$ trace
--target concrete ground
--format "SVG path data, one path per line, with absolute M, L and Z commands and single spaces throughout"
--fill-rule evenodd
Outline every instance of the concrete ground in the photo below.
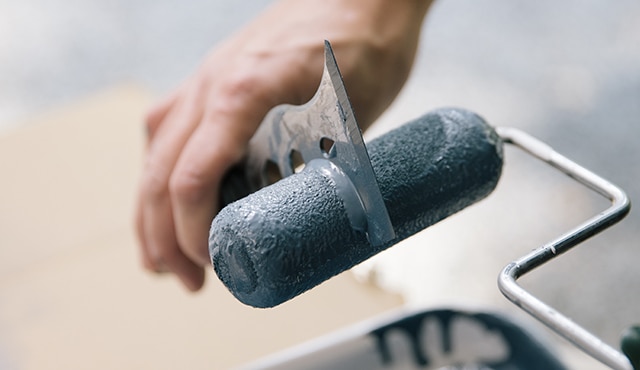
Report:
M 371 138 L 425 111 L 442 106 L 461 106 L 478 112 L 494 125 L 517 127 L 526 130 L 573 159 L 625 189 L 634 203 L 640 201 L 640 127 L 640 2 L 629 0 L 612 2 L 571 0 L 559 2 L 550 0 L 531 2 L 499 0 L 475 1 L 451 0 L 436 2 L 426 22 L 413 75 L 396 102 L 367 135 Z M 260 11 L 269 1 L 142 1 L 0 0 L 0 135 L 36 115 L 124 81 L 148 86 L 160 95 L 167 92 L 196 67 L 209 48 Z M 604 208 L 607 204 L 513 150 L 508 150 L 504 178 L 493 196 L 400 246 L 392 248 L 384 260 L 373 261 L 365 274 L 373 268 L 381 285 L 403 293 L 410 304 L 471 303 L 499 307 L 519 315 L 498 293 L 494 281 L 502 266 Z M 623 223 L 525 279 L 525 285 L 546 301 L 616 346 L 618 332 L 628 325 L 640 321 L 640 247 L 637 242 L 640 213 L 633 211 Z

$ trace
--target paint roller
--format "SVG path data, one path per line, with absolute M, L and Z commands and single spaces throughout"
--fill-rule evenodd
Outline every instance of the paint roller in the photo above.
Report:
M 306 291 L 408 237 L 487 196 L 496 186 L 502 167 L 502 142 L 494 130 L 478 115 L 462 109 L 442 109 L 429 113 L 374 140 L 365 147 L 329 44 L 325 42 L 325 66 L 319 89 L 313 99 L 303 106 L 282 105 L 270 110 L 249 144 L 247 159 L 227 176 L 221 189 L 224 207 L 214 219 L 210 230 L 209 249 L 214 269 L 220 279 L 235 297 L 245 304 L 263 308 L 278 305 Z
M 291 299 L 337 274 L 485 197 L 494 189 L 501 173 L 502 161 L 502 144 L 494 130 L 477 114 L 458 109 L 443 109 L 425 115 L 372 141 L 367 146 L 375 176 L 395 233 L 394 239 L 376 246 L 369 241 L 365 232 L 352 227 L 347 203 L 343 200 L 345 192 L 332 174 L 331 165 L 322 159 L 313 159 L 300 173 L 294 174 L 226 206 L 213 221 L 209 244 L 214 269 L 222 282 L 243 303 L 256 307 L 271 307 Z

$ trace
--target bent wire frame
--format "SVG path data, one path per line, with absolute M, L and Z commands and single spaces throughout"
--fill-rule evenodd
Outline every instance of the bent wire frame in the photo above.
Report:
M 630 200 L 620 188 L 556 152 L 552 148 L 518 129 L 501 127 L 496 130 L 505 143 L 513 144 L 531 155 L 554 167 L 580 183 L 610 200 L 611 206 L 563 235 L 509 264 L 501 272 L 498 279 L 498 286 L 505 297 L 538 320 L 602 363 L 614 369 L 633 370 L 627 357 L 528 292 L 517 283 L 518 278 L 565 252 L 594 235 L 623 219 L 630 210 Z

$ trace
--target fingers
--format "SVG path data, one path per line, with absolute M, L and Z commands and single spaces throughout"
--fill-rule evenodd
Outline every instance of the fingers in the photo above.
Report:
M 143 221 L 144 222 L 145 238 L 148 245 L 149 258 L 153 261 L 154 266 L 156 270 L 165 268 L 176 275 L 181 281 L 185 287 L 192 291 L 196 291 L 201 288 L 204 283 L 204 272 L 203 268 L 192 261 L 186 256 L 182 252 L 177 241 L 173 225 L 172 214 L 170 199 L 167 197 L 157 197 L 153 203 L 144 208 Z
M 208 236 L 211 223 L 219 207 L 219 187 L 224 175 L 229 168 L 240 160 L 244 150 L 246 139 L 237 136 L 233 126 L 245 123 L 242 115 L 235 115 L 231 117 L 209 116 L 200 124 L 185 147 L 175 168 L 169 186 L 174 217 L 174 224 L 178 242 L 182 250 L 190 259 L 203 266 L 210 265 L 210 260 L 208 249 Z
M 140 259 L 142 264 L 144 268 L 150 271 L 159 272 L 157 273 L 163 272 L 160 266 L 156 266 L 150 256 L 148 245 L 144 236 L 144 228 L 143 211 L 142 213 L 143 206 L 142 199 L 143 198 L 139 197 L 136 207 L 135 222 L 135 229 L 139 247 L 140 255 Z M 142 188 L 139 192 L 142 193 Z
M 161 124 L 165 119 L 168 114 L 175 105 L 178 100 L 180 90 L 176 90 L 176 91 L 165 98 L 152 107 L 146 114 L 145 122 L 147 142 L 151 142 Z
M 144 122 L 146 130 L 147 148 L 153 140 L 162 123 L 173 109 L 175 109 L 185 85 L 182 86 L 149 109 L 146 115 Z M 145 197 L 141 196 L 145 193 L 146 182 L 143 183 L 139 190 L 140 195 L 137 200 L 135 218 L 135 229 L 140 249 L 140 257 L 143 267 L 148 270 L 160 273 L 167 271 L 167 267 L 158 263 L 154 262 L 150 255 L 149 246 L 145 238 L 143 213 Z
M 227 170 L 241 159 L 247 143 L 264 115 L 273 104 L 273 94 L 268 94 L 264 76 L 256 79 L 253 73 L 242 74 L 232 78 L 227 75 L 224 83 L 209 87 L 206 104 L 198 104 L 191 107 L 205 107 L 206 115 L 194 108 L 190 109 L 182 103 L 168 112 L 154 136 L 149 150 L 141 198 L 139 229 L 142 236 L 143 264 L 157 271 L 165 267 L 178 276 L 188 289 L 197 290 L 202 286 L 204 277 L 203 266 L 209 266 L 208 237 L 211 222 L 218 209 L 219 186 Z
M 145 267 L 156 272 L 167 270 L 176 274 L 189 290 L 198 290 L 204 283 L 204 266 L 210 265 L 208 250 L 208 233 L 211 222 L 218 209 L 218 189 L 226 171 L 241 159 L 247 143 L 261 119 L 273 103 L 271 95 L 266 93 L 267 88 L 259 88 L 253 74 L 242 74 L 238 77 L 225 79 L 225 84 L 208 85 L 205 93 L 202 89 L 192 88 L 189 96 L 170 99 L 158 105 L 148 116 L 150 141 L 140 194 L 137 224 L 142 254 L 142 262 Z M 206 109 L 207 115 L 202 117 Z
M 136 225 L 141 248 L 143 265 L 150 270 L 158 272 L 166 270 L 175 273 L 189 290 L 198 290 L 204 283 L 204 269 L 183 254 L 179 246 L 175 232 L 169 189 L 170 177 L 182 149 L 202 117 L 197 91 L 193 92 L 176 100 L 169 106 L 160 104 L 158 111 L 150 113 L 147 127 L 153 127 L 141 185 Z
M 216 71 L 207 78 L 194 79 L 200 86 L 187 86 L 178 94 L 157 105 L 147 116 L 149 142 L 147 157 L 139 199 L 137 226 L 142 255 L 142 263 L 146 268 L 156 272 L 168 271 L 176 274 L 189 290 L 198 290 L 204 283 L 204 266 L 209 266 L 208 237 L 211 222 L 219 206 L 219 188 L 227 170 L 241 159 L 247 144 L 262 119 L 270 108 L 282 102 L 299 103 L 306 100 L 312 95 L 321 71 L 322 47 L 311 49 L 310 55 L 301 56 L 297 53 L 277 54 L 290 62 L 284 62 L 269 55 L 248 57 L 227 65 L 225 69 L 208 65 L 206 71 Z M 312 64 L 318 70 L 310 73 L 308 64 Z M 299 68 L 289 69 L 291 62 L 299 64 Z M 312 84 L 304 82 L 311 76 Z M 301 82 L 299 76 L 308 77 Z M 318 63 L 306 63 L 309 59 Z

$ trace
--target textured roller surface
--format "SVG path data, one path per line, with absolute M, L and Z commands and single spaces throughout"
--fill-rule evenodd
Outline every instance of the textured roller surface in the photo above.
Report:
M 365 233 L 351 228 L 345 203 L 340 196 L 344 193 L 329 172 L 320 170 L 315 166 L 308 166 L 301 172 L 262 189 L 225 207 L 213 221 L 209 243 L 210 253 L 215 271 L 227 288 L 243 303 L 257 307 L 272 307 L 290 299 L 383 250 L 487 196 L 496 186 L 502 167 L 502 143 L 493 129 L 480 117 L 470 112 L 458 109 L 441 109 L 423 116 L 369 143 L 368 149 L 377 180 L 397 236 L 394 240 L 375 248 L 368 242 Z

